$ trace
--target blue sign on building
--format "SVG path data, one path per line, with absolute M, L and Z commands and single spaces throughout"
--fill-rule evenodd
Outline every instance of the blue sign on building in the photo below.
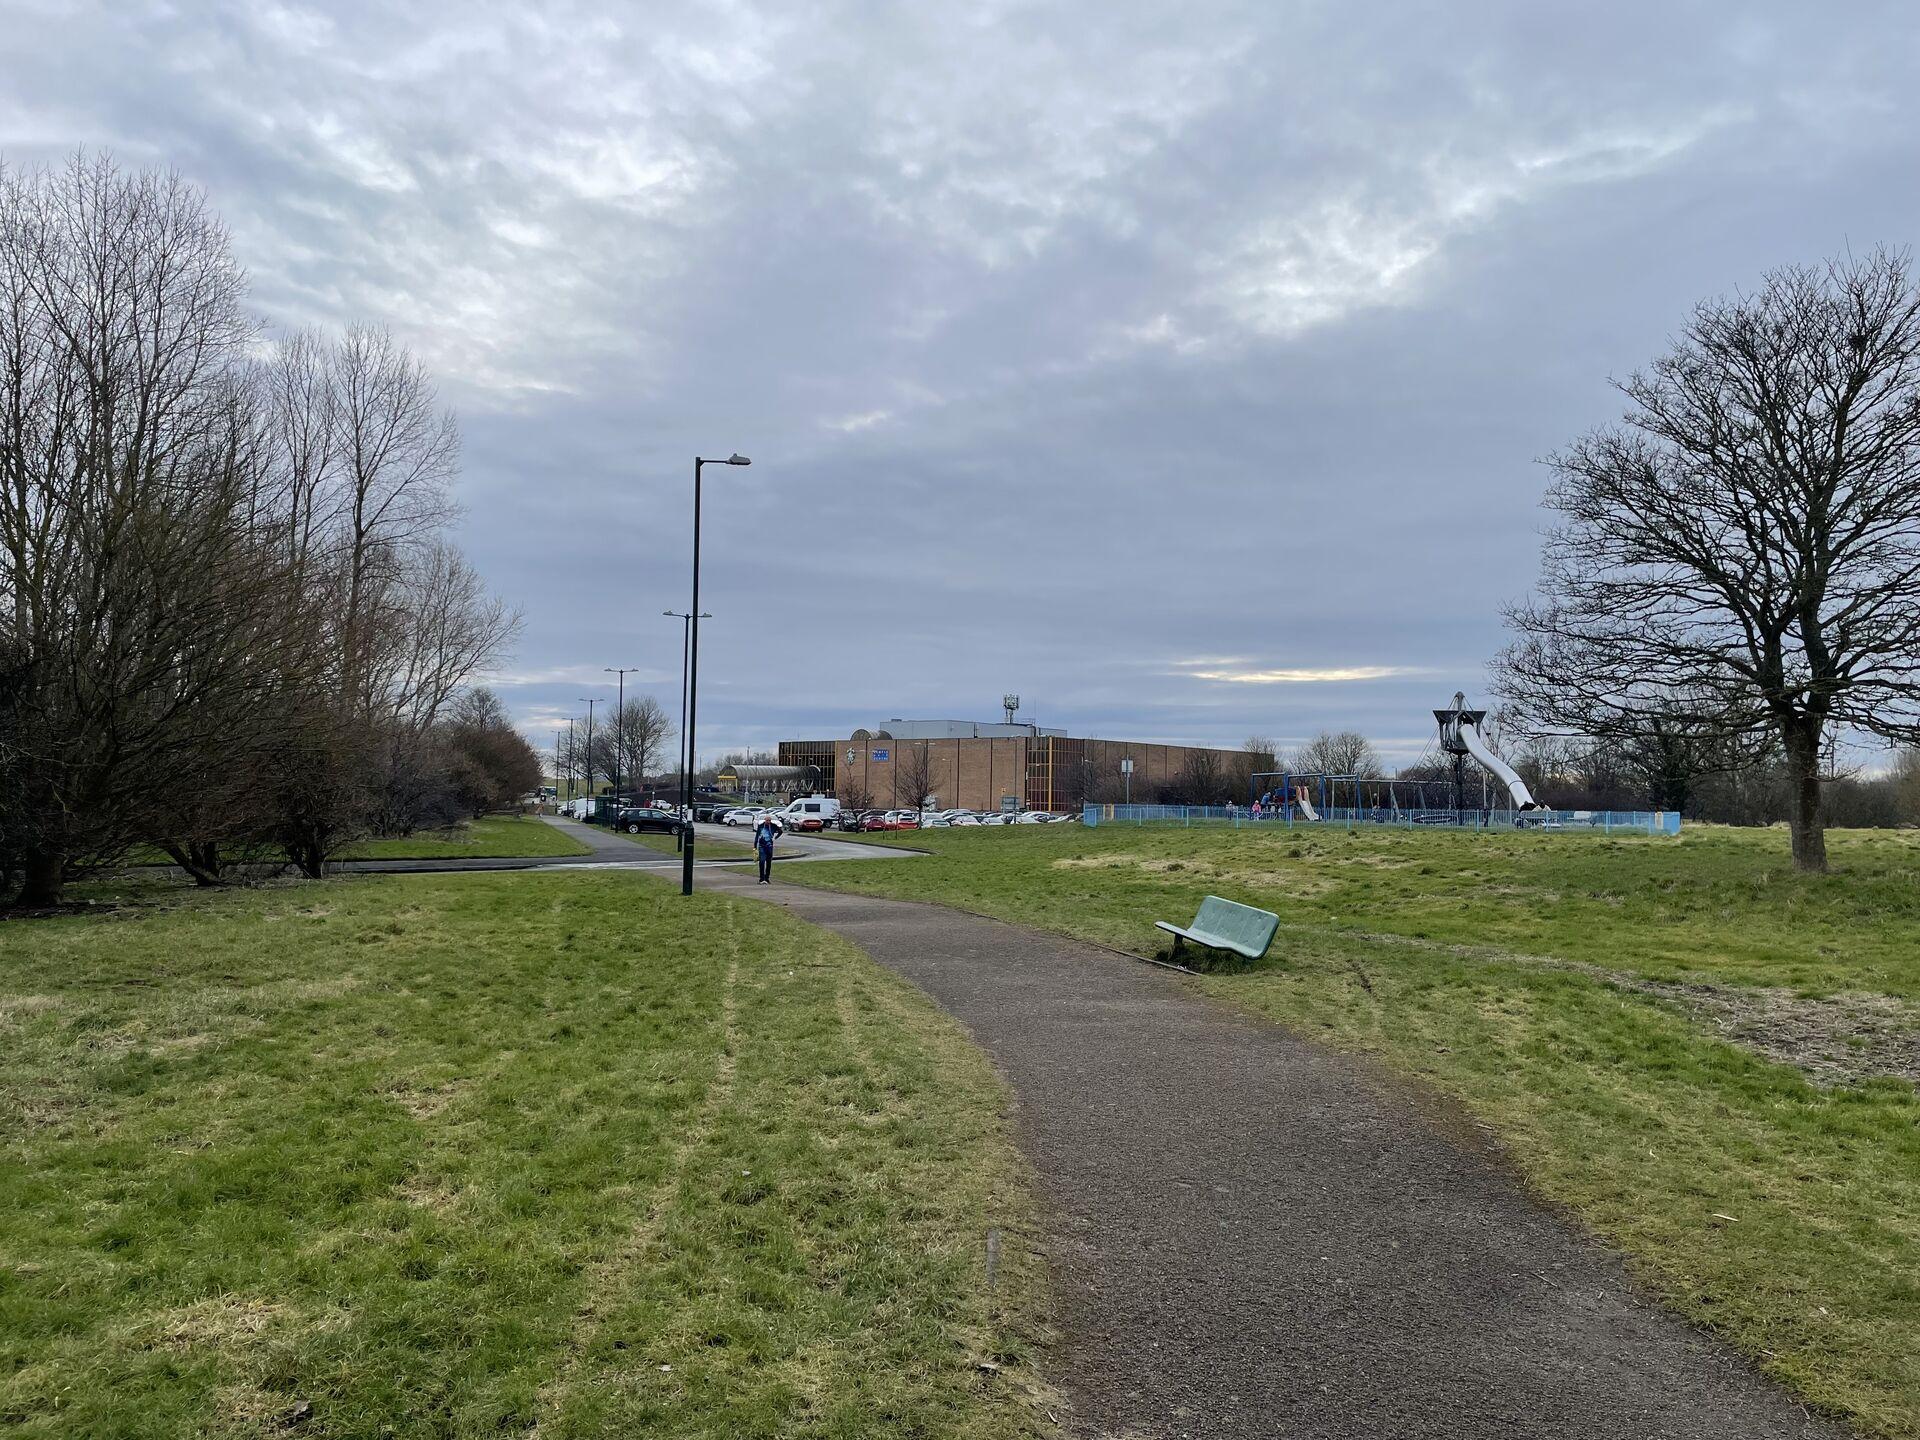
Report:
M 890 751 L 886 749 L 874 749 L 871 757 L 874 762 L 885 762 L 889 760 L 890 756 Z

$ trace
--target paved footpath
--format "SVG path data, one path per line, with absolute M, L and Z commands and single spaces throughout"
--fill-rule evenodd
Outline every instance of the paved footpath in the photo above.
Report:
M 588 846 L 588 853 L 534 857 L 350 860 L 334 862 L 336 873 L 356 874 L 401 873 L 458 873 L 560 868 L 678 870 L 682 864 L 681 856 L 671 850 L 657 851 L 600 827 L 547 815 L 544 822 Z M 841 841 L 818 835 L 783 835 L 776 847 L 777 860 L 894 860 L 913 857 L 917 852 L 899 848 Z M 750 831 L 700 823 L 696 828 L 696 865 L 704 871 L 708 866 L 752 864 L 751 858 L 702 859 L 702 847 L 717 841 L 740 847 L 751 847 Z
M 1522 1437 L 1630 1440 L 1840 1436 L 1712 1338 L 1632 1295 L 1618 1259 L 1525 1196 L 1498 1162 L 1423 1113 L 1421 1104 L 1366 1067 L 1207 1001 L 1178 976 L 1093 948 L 934 907 L 751 882 L 753 876 L 715 870 L 701 884 L 768 899 L 847 938 L 923 988 L 973 1032 L 1018 1094 L 1019 1138 L 1037 1171 L 1062 1343 L 1049 1352 L 1048 1375 L 1070 1400 L 1069 1434 L 1089 1437 Z

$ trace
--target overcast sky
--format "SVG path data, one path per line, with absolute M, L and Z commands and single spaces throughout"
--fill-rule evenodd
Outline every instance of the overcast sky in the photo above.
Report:
M 0 0 L 0 155 L 33 164 L 83 145 L 174 167 L 208 188 L 274 326 L 386 322 L 429 363 L 465 431 L 462 543 L 527 623 L 499 689 L 537 744 L 620 664 L 675 710 L 688 588 L 692 456 L 746 452 L 753 467 L 708 472 L 701 753 L 913 717 L 995 718 L 1003 691 L 1024 697 L 1024 718 L 1107 737 L 1210 742 L 1358 727 L 1397 759 L 1415 758 L 1452 691 L 1483 692 L 1503 606 L 1533 581 L 1546 453 L 1621 409 L 1607 381 L 1648 360 L 1698 298 L 1751 285 L 1767 267 L 1915 237 L 1920 217 L 1920 26 L 1910 5 L 1495 4 L 827 3 L 600 6 L 424 0 L 409 4 Z

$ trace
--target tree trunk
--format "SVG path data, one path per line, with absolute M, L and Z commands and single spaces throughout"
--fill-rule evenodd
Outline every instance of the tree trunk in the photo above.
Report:
M 57 906 L 62 902 L 65 874 L 64 857 L 52 852 L 37 851 L 27 855 L 23 868 L 23 883 L 15 904 L 25 908 L 47 908 Z
M 216 843 L 199 842 L 185 845 L 169 842 L 160 847 L 193 879 L 196 885 L 205 888 L 217 887 L 223 884 L 223 868 Z
M 1789 732 L 1786 745 L 1790 783 L 1791 803 L 1790 824 L 1795 869 L 1809 873 L 1824 873 L 1828 869 L 1822 810 L 1822 792 L 1819 762 L 1818 728 L 1809 733 L 1800 728 Z
M 303 838 L 285 846 L 289 857 L 302 874 L 311 880 L 323 878 L 325 865 L 325 849 L 317 840 Z

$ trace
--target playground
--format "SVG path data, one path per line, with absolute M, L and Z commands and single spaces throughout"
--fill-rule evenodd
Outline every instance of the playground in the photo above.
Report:
M 1088 824 L 1178 824 L 1182 825 L 1387 826 L 1407 828 L 1578 830 L 1678 835 L 1680 814 L 1668 811 L 1555 810 L 1539 801 L 1485 732 L 1487 711 L 1468 707 L 1463 693 L 1456 692 L 1451 705 L 1432 712 L 1439 729 L 1425 756 L 1406 772 L 1408 778 L 1315 771 L 1267 771 L 1251 774 L 1243 803 L 1215 806 L 1105 804 L 1087 806 L 1082 819 Z

